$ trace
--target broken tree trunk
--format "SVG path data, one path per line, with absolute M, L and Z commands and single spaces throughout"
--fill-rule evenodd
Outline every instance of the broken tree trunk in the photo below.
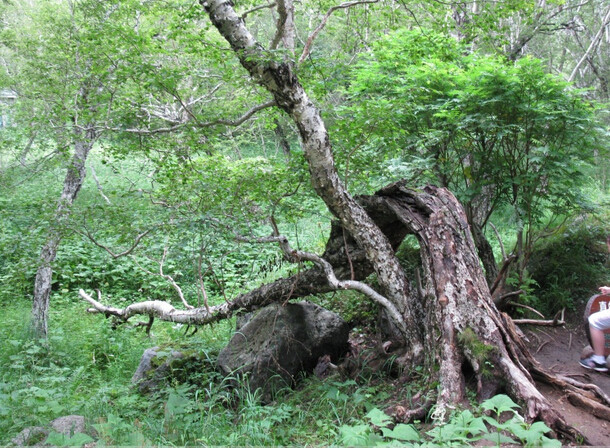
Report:
M 598 406 L 609 407 L 610 401 L 601 391 L 565 378 L 560 378 L 546 371 L 535 361 L 515 329 L 510 318 L 495 308 L 479 263 L 462 208 L 453 195 L 445 189 L 430 187 L 419 190 L 406 189 L 403 184 L 392 184 L 372 196 L 363 196 L 356 198 L 396 249 L 407 233 L 414 233 L 419 240 L 425 274 L 422 286 L 423 295 L 416 297 L 425 314 L 423 341 L 428 356 L 426 360 L 431 381 L 439 381 L 440 390 L 437 400 L 437 417 L 464 401 L 468 385 L 472 384 L 481 400 L 503 391 L 521 403 L 527 420 L 542 420 L 553 429 L 569 439 L 582 437 L 577 431 L 569 427 L 536 388 L 533 377 L 565 390 L 586 392 Z M 84 293 L 80 294 L 93 306 L 92 311 L 116 316 L 123 321 L 141 313 L 164 320 L 199 325 L 230 317 L 234 312 L 255 309 L 273 302 L 284 302 L 290 299 L 331 290 L 323 271 L 315 267 L 288 278 L 271 283 L 210 309 L 177 310 L 165 302 L 144 302 L 121 309 L 104 306 Z M 373 271 L 363 252 L 350 237 L 345 239 L 338 223 L 334 223 L 324 256 L 333 266 L 337 277 L 345 279 L 351 278 L 364 279 Z
M 455 197 L 446 189 L 427 187 L 422 191 L 409 190 L 400 184 L 393 184 L 378 193 L 419 240 L 426 279 L 422 301 L 426 322 L 425 348 L 427 352 L 436 354 L 431 362 L 439 366 L 438 379 L 441 385 L 436 407 L 440 413 L 465 399 L 466 382 L 465 371 L 473 371 L 478 397 L 483 399 L 503 390 L 524 405 L 524 416 L 528 421 L 541 420 L 568 439 L 575 439 L 581 435 L 567 425 L 537 388 L 528 370 L 533 365 L 522 360 L 532 358 L 524 344 L 517 340 L 517 333 L 506 330 L 506 322 L 511 319 L 500 313 L 494 305 L 481 267 L 463 209 Z
M 510 329 L 510 320 L 496 309 L 479 262 L 463 208 L 448 190 L 432 187 L 414 191 L 399 183 L 385 188 L 373 196 L 357 199 L 351 196 L 340 179 L 335 168 L 330 139 L 320 113 L 299 83 L 292 64 L 274 60 L 247 30 L 242 18 L 235 13 L 230 2 L 222 0 L 200 0 L 213 24 L 227 41 L 252 79 L 270 92 L 275 102 L 296 124 L 315 191 L 323 200 L 363 256 L 362 276 L 366 274 L 368 266 L 376 275 L 386 309 L 402 333 L 407 351 L 406 362 L 427 367 L 430 380 L 439 384 L 436 413 L 439 417 L 448 416 L 448 411 L 465 398 L 467 380 L 464 371 L 474 371 L 477 392 L 482 399 L 502 389 L 523 405 L 527 421 L 540 420 L 572 441 L 583 436 L 568 426 L 537 389 L 528 370 L 528 350 Z M 123 320 L 137 314 L 145 314 L 166 320 L 202 324 L 230 314 L 239 307 L 247 309 L 269 302 L 273 289 L 277 299 L 316 288 L 316 276 L 311 272 L 306 281 L 293 276 L 294 283 L 282 281 L 260 288 L 258 294 L 247 294 L 211 309 L 178 310 L 163 302 L 145 302 L 120 309 L 105 306 L 81 291 L 81 296 L 93 306 L 93 311 L 114 315 Z M 385 218 L 399 229 L 395 235 L 414 233 L 419 241 L 424 273 L 423 288 L 412 288 L 395 254 L 396 246 L 383 228 L 368 211 L 371 207 L 384 211 Z M 336 272 L 338 268 L 328 259 L 318 264 L 326 288 L 347 286 L 349 282 L 338 283 L 332 279 L 338 272 L 328 273 L 328 262 Z M 351 268 L 355 266 L 355 254 L 345 258 Z M 313 261 L 318 257 L 312 256 L 306 259 Z

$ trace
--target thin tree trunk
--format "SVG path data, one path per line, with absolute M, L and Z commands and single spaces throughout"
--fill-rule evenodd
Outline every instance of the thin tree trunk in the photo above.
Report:
M 288 141 L 283 128 L 279 120 L 275 117 L 274 122 L 275 126 L 274 131 L 276 135 L 278 143 L 279 143 L 285 156 L 290 156 L 291 151 L 289 142 Z
M 63 235 L 62 226 L 70 214 L 70 209 L 84 181 L 86 173 L 85 162 L 95 139 L 95 132 L 91 129 L 84 132 L 79 132 L 74 147 L 74 152 L 64 180 L 62 193 L 56 211 L 54 220 L 47 239 L 41 251 L 40 262 L 35 279 L 32 313 L 32 329 L 35 337 L 46 339 L 48 332 L 48 319 L 49 301 L 52 284 L 52 264 L 56 257 L 58 247 Z
M 605 13 L 600 28 L 596 34 L 591 41 L 589 46 L 581 58 L 573 69 L 568 79 L 568 82 L 572 82 L 575 78 L 579 71 L 580 67 L 587 59 L 592 52 L 597 46 L 601 40 L 604 31 L 610 22 L 610 6 Z

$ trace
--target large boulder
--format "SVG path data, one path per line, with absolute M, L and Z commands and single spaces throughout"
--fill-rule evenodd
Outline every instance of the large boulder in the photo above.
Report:
M 280 389 L 293 386 L 300 373 L 313 371 L 320 357 L 327 355 L 335 360 L 340 357 L 348 350 L 349 325 L 338 315 L 310 302 L 299 303 L 274 304 L 260 310 L 239 329 L 218 356 L 218 366 L 224 375 L 234 375 L 247 376 L 251 390 L 261 388 L 263 401 L 271 400 L 273 393 Z

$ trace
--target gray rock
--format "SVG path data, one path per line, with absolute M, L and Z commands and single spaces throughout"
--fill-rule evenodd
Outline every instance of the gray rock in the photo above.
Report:
M 234 335 L 227 346 L 219 353 L 218 366 L 224 375 L 234 374 L 247 375 L 251 390 L 261 388 L 263 401 L 270 401 L 274 392 L 280 389 L 293 386 L 300 373 L 313 371 L 320 357 L 327 355 L 336 360 L 347 351 L 349 326 L 340 316 L 310 302 L 294 303 L 284 305 L 274 304 L 260 310 Z
M 85 423 L 85 419 L 83 416 L 75 415 L 66 416 L 60 417 L 52 421 L 50 424 L 51 429 L 56 432 L 64 435 L 70 437 L 77 433 L 85 433 L 86 427 Z
M 141 393 L 148 393 L 157 391 L 163 387 L 167 382 L 168 378 L 172 375 L 173 363 L 177 360 L 184 358 L 184 354 L 178 350 L 168 349 L 163 350 L 158 347 L 154 347 L 148 349 L 144 352 L 139 365 L 131 380 L 132 384 L 137 386 Z
M 29 427 L 24 429 L 15 437 L 11 441 L 13 445 L 20 446 L 34 446 L 39 447 L 50 446 L 46 441 L 50 433 L 57 433 L 69 438 L 73 437 L 75 434 L 80 433 L 86 434 L 86 425 L 84 416 L 74 415 L 69 415 L 57 418 L 49 423 L 47 428 L 43 427 Z M 96 435 L 95 431 L 91 428 L 90 435 Z
M 18 435 L 11 440 L 11 443 L 16 446 L 30 446 L 44 442 L 50 431 L 42 427 L 27 427 L 21 431 Z
M 158 347 L 151 347 L 153 348 L 146 349 L 143 354 L 135 373 L 133 375 L 131 380 L 132 384 L 137 384 L 142 380 L 146 379 L 148 373 L 153 369 L 152 362 L 153 358 L 157 357 L 157 352 L 161 349 Z
M 238 331 L 250 321 L 255 314 L 255 312 L 246 312 L 248 313 L 239 314 L 236 319 L 236 331 Z

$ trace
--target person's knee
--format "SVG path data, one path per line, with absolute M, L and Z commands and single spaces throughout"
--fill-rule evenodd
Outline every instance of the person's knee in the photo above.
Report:
M 588 318 L 589 325 L 593 328 L 597 329 L 598 330 L 602 330 L 602 331 L 610 327 L 607 322 L 601 319 L 600 313 L 592 313 Z

